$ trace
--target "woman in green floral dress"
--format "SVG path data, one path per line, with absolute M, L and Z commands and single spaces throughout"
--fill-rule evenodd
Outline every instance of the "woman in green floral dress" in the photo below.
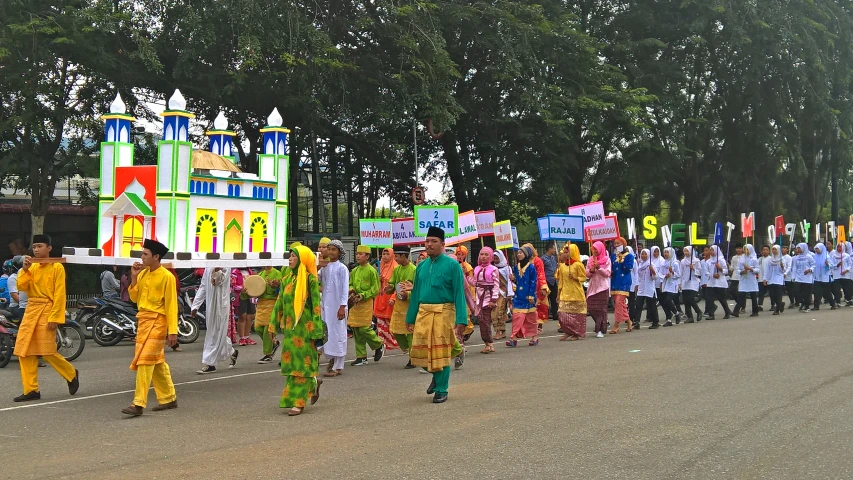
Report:
M 317 379 L 318 371 L 318 359 L 317 342 L 322 342 L 323 329 L 320 311 L 320 297 L 315 255 L 307 247 L 297 246 L 291 250 L 290 261 L 290 270 L 281 280 L 279 296 L 272 312 L 269 331 L 272 336 L 277 332 L 282 333 L 281 373 L 286 379 L 280 402 L 280 408 L 290 408 L 288 414 L 292 416 L 299 415 L 309 402 L 314 405 L 319 397 L 319 388 L 323 381 Z

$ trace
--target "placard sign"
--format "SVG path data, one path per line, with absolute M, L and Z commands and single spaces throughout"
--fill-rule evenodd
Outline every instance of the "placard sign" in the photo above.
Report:
M 391 219 L 359 219 L 360 235 L 360 244 L 374 248 L 391 248 L 393 245 L 391 235 Z
M 448 236 L 445 241 L 446 245 L 451 246 L 470 241 L 475 240 L 479 237 L 475 212 L 472 210 L 458 215 L 458 235 Z
M 446 236 L 453 236 L 458 234 L 458 206 L 454 205 L 446 205 L 444 206 L 415 206 L 414 214 L 415 230 L 415 234 L 421 236 L 425 236 L 430 227 L 436 227 L 444 230 Z
M 558 240 L 584 241 L 584 228 L 585 222 L 583 217 L 575 215 L 548 215 L 549 227 L 549 239 Z
M 591 203 L 569 207 L 568 210 L 569 215 L 574 215 L 583 217 L 585 227 L 593 227 L 604 226 L 605 220 L 605 214 L 603 204 L 601 201 Z
M 599 241 L 612 240 L 619 237 L 619 230 L 616 216 L 605 216 L 605 225 L 598 227 L 585 227 L 586 237 L 586 241 L 590 242 Z
M 425 237 L 415 235 L 414 219 L 410 217 L 411 218 L 393 219 L 392 222 L 392 239 L 393 245 L 412 245 L 423 244 L 425 240 Z
M 546 241 L 551 239 L 549 231 L 550 227 L 548 217 L 537 218 L 537 224 L 539 232 L 540 238 L 541 240 Z
M 513 240 L 511 223 L 508 219 L 504 221 L 494 223 L 494 232 L 496 247 L 498 249 L 507 249 L 513 247 Z
M 520 247 L 517 231 L 516 227 L 511 227 L 512 235 L 513 246 L 511 247 L 517 251 Z
M 491 210 L 486 211 L 476 212 L 476 218 L 477 230 L 480 236 L 494 236 L 494 228 L 493 226 L 496 220 L 495 212 Z

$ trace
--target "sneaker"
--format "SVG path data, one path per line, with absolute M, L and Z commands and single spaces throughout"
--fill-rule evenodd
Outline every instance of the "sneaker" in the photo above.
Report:
M 245 337 L 241 337 L 239 340 L 238 345 L 241 346 L 247 346 L 246 338 Z
M 374 352 L 374 362 L 376 362 L 380 361 L 384 354 L 385 350 L 385 346 L 383 344 L 379 349 Z
M 75 369 L 75 376 L 71 381 L 67 382 L 68 384 L 69 394 L 71 395 L 75 395 L 79 388 L 79 371 Z
M 681 314 L 676 314 L 675 317 L 675 324 L 677 325 L 681 323 Z
M 405 366 L 404 368 L 406 369 L 410 369 L 417 368 L 411 364 L 411 361 L 409 361 Z
M 652 325 L 647 328 L 652 329 L 656 329 L 660 327 L 661 326 L 657 323 L 652 323 Z
M 204 365 L 201 369 L 196 372 L 199 374 L 204 374 L 215 373 L 216 371 L 216 367 L 214 366 Z
M 465 353 L 464 348 L 462 352 L 455 358 L 454 362 L 454 366 L 456 370 L 461 369 L 464 363 Z
M 598 332 L 596 336 L 598 337 L 596 338 L 604 338 L 604 334 L 602 332 Z
M 272 356 L 270 355 L 265 355 L 260 359 L 259 359 L 257 363 L 260 364 L 267 364 L 272 362 L 273 360 Z
M 281 342 L 277 340 L 276 340 L 275 344 L 274 344 L 272 352 L 270 355 L 270 356 L 274 356 L 277 351 L 280 347 L 281 346 Z
M 753 312 L 755 313 L 750 314 L 750 317 L 757 317 L 759 316 L 758 312 Z
M 837 306 L 839 305 L 834 305 L 832 306 L 831 306 L 830 310 L 835 310 L 841 307 Z
M 257 345 L 257 342 L 255 341 L 250 338 L 246 338 L 246 345 L 249 346 L 253 345 Z
M 352 366 L 364 366 L 368 364 L 367 358 L 358 358 L 349 364 Z
M 663 327 L 669 327 L 673 326 L 673 323 L 670 321 L 666 321 L 663 325 Z
M 803 309 L 805 310 L 801 310 L 805 313 L 810 313 L 812 310 L 808 308 Z
M 235 349 L 231 356 L 229 366 L 229 368 L 234 368 L 236 365 L 238 357 L 239 351 Z

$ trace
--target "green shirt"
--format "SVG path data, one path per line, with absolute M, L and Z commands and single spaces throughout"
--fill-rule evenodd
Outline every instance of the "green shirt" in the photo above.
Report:
M 272 269 L 268 271 L 266 270 L 261 271 L 258 275 L 264 279 L 265 281 L 270 282 L 282 279 L 282 274 L 279 270 Z M 259 298 L 263 299 L 277 299 L 279 289 L 270 285 L 268 282 L 265 293 Z
M 467 305 L 464 292 L 465 284 L 462 269 L 457 261 L 441 254 L 435 260 L 428 258 L 417 265 L 416 269 L 413 289 L 410 296 L 410 302 L 406 320 L 406 324 L 414 324 L 421 304 L 440 304 L 451 303 L 455 304 L 457 325 L 468 325 Z
M 358 265 L 350 274 L 350 281 L 349 286 L 356 294 L 361 296 L 363 301 L 374 298 L 378 295 L 380 287 L 379 277 L 377 271 L 371 265 Z
M 399 265 L 393 270 L 391 278 L 389 280 L 388 285 L 396 288 L 397 284 L 406 281 L 413 282 L 415 277 L 416 267 L 414 264 L 410 263 L 405 266 Z

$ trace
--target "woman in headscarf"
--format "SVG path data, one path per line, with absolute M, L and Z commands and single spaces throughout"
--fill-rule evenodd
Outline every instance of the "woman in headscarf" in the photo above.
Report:
M 511 272 L 504 254 L 501 250 L 495 250 L 493 262 L 498 270 L 499 276 L 499 295 L 495 309 L 492 312 L 492 322 L 495 333 L 493 337 L 495 341 L 506 338 L 505 330 L 505 326 L 507 319 L 507 303 L 513 296 L 513 283 L 511 280 Z
M 389 294 L 385 293 L 389 281 L 394 271 L 398 264 L 394 258 L 393 249 L 389 248 L 385 248 L 382 253 L 380 263 L 379 277 L 380 281 L 380 288 L 379 293 L 374 301 L 373 313 L 376 318 L 377 333 L 382 340 L 387 350 L 391 350 L 399 348 L 397 341 L 390 332 L 390 320 L 393 313 L 393 302 L 394 294 Z
M 614 241 L 615 251 L 610 257 L 612 268 L 611 289 L 610 294 L 614 303 L 614 314 L 615 320 L 614 325 L 609 334 L 618 334 L 621 323 L 628 322 L 627 331 L 631 332 L 633 328 L 633 324 L 629 312 L 629 306 L 627 300 L 631 291 L 632 279 L 632 274 L 634 266 L 634 257 L 627 247 L 627 243 L 624 238 L 619 237 Z
M 640 254 L 639 264 L 637 270 L 638 283 L 637 292 L 638 312 L 640 311 L 645 304 L 647 319 L 653 324 L 648 328 L 655 329 L 660 328 L 657 307 L 655 282 L 658 276 L 658 273 L 651 261 L 649 249 L 643 249 Z
M 758 273 L 760 266 L 753 244 L 746 244 L 744 250 L 744 254 L 740 256 L 733 275 L 738 279 L 738 300 L 737 300 L 735 317 L 739 316 L 739 312 L 745 312 L 746 300 L 747 295 L 751 298 L 752 306 L 752 310 L 751 317 L 758 317 Z
M 632 247 L 628 246 L 628 250 L 634 258 L 634 267 L 631 271 L 631 283 L 628 306 L 631 321 L 635 329 L 640 328 L 640 319 L 643 306 L 639 304 L 637 297 L 638 282 L 637 269 L 639 262 L 639 260 L 636 253 Z
M 538 332 L 541 332 L 545 323 L 547 323 L 549 316 L 549 304 L 548 296 L 550 291 L 547 285 L 547 279 L 545 273 L 544 264 L 537 251 L 533 245 L 528 243 L 523 246 L 528 246 L 533 256 L 531 260 L 537 272 L 537 290 L 536 295 L 537 301 L 536 305 L 537 311 L 537 325 Z
M 775 244 L 771 246 L 771 252 L 767 266 L 767 270 L 764 275 L 765 282 L 772 302 L 776 307 L 773 312 L 773 316 L 784 312 L 785 304 L 783 300 L 783 294 L 785 282 L 785 263 L 781 254 L 781 248 Z
M 661 294 L 660 302 L 666 317 L 665 327 L 673 326 L 672 319 L 674 315 L 676 324 L 680 323 L 681 313 L 675 302 L 675 298 L 678 294 L 680 282 L 681 274 L 680 264 L 675 257 L 674 249 L 671 247 L 664 248 L 663 261 L 659 263 L 659 267 L 656 269 L 660 277 L 662 277 Z
M 849 262 L 849 255 L 844 250 L 844 242 L 838 242 L 835 248 L 829 254 L 829 261 L 832 290 L 836 305 L 840 306 L 843 300 L 845 276 L 847 269 L 847 265 Z
M 844 242 L 844 251 L 847 256 L 847 263 L 844 268 L 845 270 L 842 274 L 842 286 L 846 302 L 846 306 L 853 306 L 853 245 L 848 241 Z
M 586 280 L 586 273 L 583 263 L 581 262 L 579 250 L 576 244 L 567 244 L 563 247 L 560 257 L 560 264 L 555 275 L 558 284 L 559 300 L 558 317 L 563 334 L 560 341 L 570 340 L 574 341 L 585 337 L 586 329 L 586 299 L 583 288 L 583 284 Z
M 538 286 L 537 270 L 533 264 L 533 250 L 526 244 L 516 253 L 518 262 L 513 270 L 516 286 L 512 304 L 513 309 L 512 320 L 512 333 L 510 339 L 505 343 L 509 347 L 517 347 L 517 339 L 531 337 L 530 346 L 538 345 L 537 311 L 536 306 L 536 297 Z
M 657 272 L 661 272 L 664 268 L 664 258 L 659 247 L 657 246 L 651 246 L 651 262 Z M 657 295 L 658 300 L 662 302 L 663 300 L 662 291 L 663 277 L 659 277 L 655 279 L 655 284 Z
M 838 308 L 832 295 L 830 281 L 830 271 L 829 258 L 827 254 L 827 249 L 823 243 L 818 243 L 815 245 L 814 266 L 814 310 L 820 310 L 821 298 L 831 305 L 831 311 Z
M 797 245 L 792 263 L 793 278 L 797 295 L 797 299 L 800 306 L 799 310 L 802 312 L 810 312 L 812 290 L 814 279 L 815 260 L 811 254 L 806 243 L 801 243 Z
M 693 313 L 695 310 L 698 321 L 702 320 L 702 311 L 699 307 L 696 300 L 698 293 L 702 276 L 702 268 L 699 260 L 694 254 L 693 246 L 688 246 L 683 249 L 684 256 L 680 263 L 681 286 L 680 289 L 684 298 L 685 311 L 687 318 L 686 323 L 694 323 Z
M 724 319 L 729 319 L 732 313 L 726 300 L 728 285 L 726 278 L 728 274 L 728 268 L 727 263 L 718 245 L 712 245 L 709 259 L 706 263 L 708 278 L 708 282 L 707 287 L 710 287 L 713 298 L 719 302 L 723 308 L 725 313 Z M 712 301 L 709 307 L 709 315 L 708 320 L 714 320 L 716 308 Z
M 318 374 L 318 344 L 322 343 L 323 331 L 318 276 L 315 255 L 308 247 L 298 246 L 290 251 L 289 269 L 281 281 L 279 297 L 273 310 L 269 330 L 271 336 L 280 331 L 282 335 L 281 374 L 287 378 L 280 400 L 280 408 L 290 408 L 288 416 L 300 415 L 308 402 L 314 405 L 319 397 L 319 388 L 323 381 L 316 378 Z
M 487 354 L 495 351 L 493 345 L 494 341 L 492 333 L 492 311 L 496 308 L 500 285 L 498 268 L 491 264 L 495 253 L 492 248 L 483 246 L 478 256 L 478 265 L 474 270 L 474 280 L 477 291 L 477 298 L 479 314 L 479 326 L 482 339 L 484 343 L 484 347 L 481 353 Z
M 586 275 L 590 279 L 587 294 L 587 310 L 595 321 L 595 330 L 598 338 L 603 338 L 607 330 L 607 310 L 609 295 L 611 271 L 611 265 L 609 257 L 602 242 L 595 242 L 592 247 L 592 255 L 587 262 L 586 271 Z

